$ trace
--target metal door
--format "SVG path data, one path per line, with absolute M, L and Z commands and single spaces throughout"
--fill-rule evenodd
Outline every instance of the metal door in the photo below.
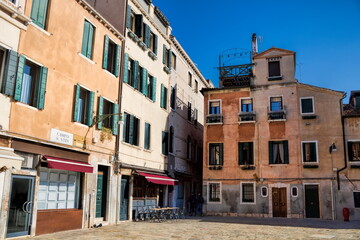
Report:
M 120 211 L 120 220 L 127 220 L 128 218 L 128 179 L 121 179 L 121 188 Z
M 34 177 L 23 176 L 13 175 L 11 183 L 11 190 L 9 202 L 8 221 L 6 238 L 26 235 L 30 234 L 31 220 L 33 204 Z
M 305 185 L 305 210 L 306 218 L 320 218 L 319 200 L 318 185 Z
M 287 217 L 287 205 L 286 188 L 272 188 L 272 192 L 273 210 L 273 217 Z

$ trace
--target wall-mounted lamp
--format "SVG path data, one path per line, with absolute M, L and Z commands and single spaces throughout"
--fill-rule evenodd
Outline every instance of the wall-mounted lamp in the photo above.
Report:
M 331 153 L 337 151 L 337 149 L 335 143 L 331 144 L 333 145 L 330 145 L 329 150 L 330 155 Z

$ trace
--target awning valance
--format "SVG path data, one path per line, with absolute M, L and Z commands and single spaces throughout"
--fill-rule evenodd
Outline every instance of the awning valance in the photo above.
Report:
M 78 172 L 92 173 L 93 171 L 93 166 L 87 163 L 71 160 L 66 159 L 58 158 L 47 156 L 43 156 L 44 159 L 47 160 L 47 167 L 49 168 L 63 170 Z
M 137 171 L 138 174 L 145 177 L 148 182 L 151 182 L 156 184 L 167 185 L 175 185 L 176 179 L 173 179 L 167 176 L 151 174 Z

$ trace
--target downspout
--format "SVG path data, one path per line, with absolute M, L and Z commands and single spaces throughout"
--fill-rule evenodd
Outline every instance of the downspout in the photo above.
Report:
M 123 22 L 124 24 L 123 28 L 123 32 L 124 40 L 122 40 L 121 51 L 121 57 L 119 77 L 118 103 L 119 108 L 118 111 L 121 117 L 122 97 L 122 90 L 124 66 L 125 43 L 126 41 L 126 24 L 128 4 L 128 0 L 126 0 L 124 10 L 125 10 Z M 120 162 L 119 157 L 120 135 L 120 125 L 118 122 L 118 135 L 116 135 L 115 148 L 115 167 L 114 171 L 117 176 L 117 181 L 116 187 L 117 185 L 116 207 L 116 215 L 115 213 L 116 219 L 115 221 L 117 224 L 120 218 L 120 197 L 121 189 L 120 191 L 121 181 L 119 180 Z
M 344 162 L 344 167 L 340 169 L 337 170 L 337 180 L 338 190 L 340 190 L 340 172 L 347 168 L 347 164 L 346 147 L 345 130 L 344 122 L 343 111 L 343 107 L 342 102 L 345 97 L 346 97 L 346 93 L 344 93 L 342 98 L 341 98 L 339 102 L 340 106 L 341 121 L 342 127 L 343 144 Z

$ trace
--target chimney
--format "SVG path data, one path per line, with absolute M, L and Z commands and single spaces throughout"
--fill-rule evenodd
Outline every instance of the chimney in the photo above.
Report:
M 253 33 L 252 36 L 252 54 L 255 55 L 258 53 L 258 46 L 256 33 Z

